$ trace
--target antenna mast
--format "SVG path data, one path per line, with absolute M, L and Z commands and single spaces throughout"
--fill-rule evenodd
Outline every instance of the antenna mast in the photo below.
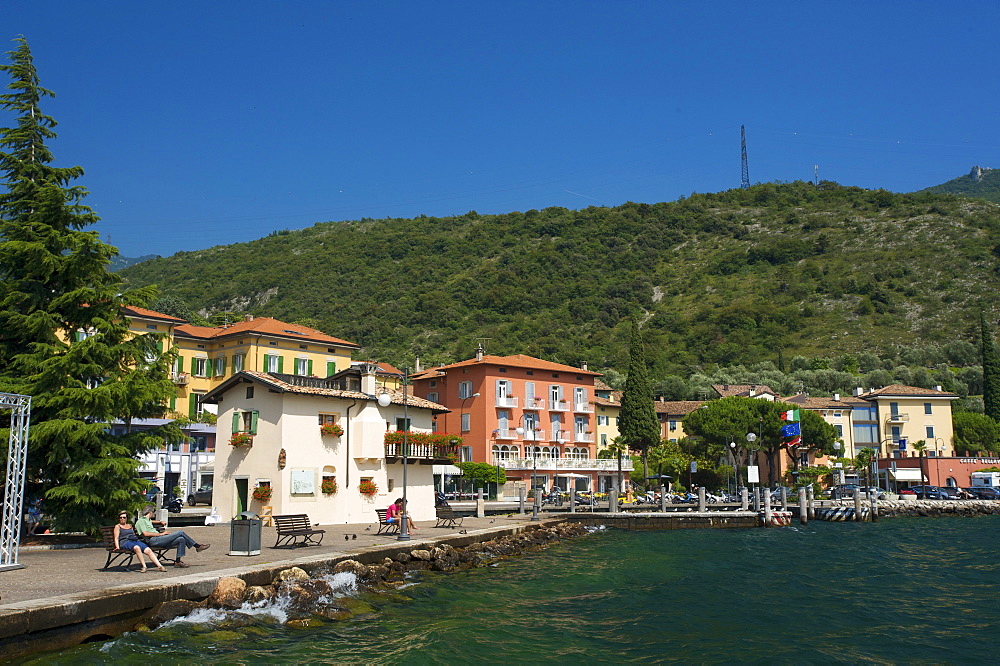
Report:
M 814 164 L 814 185 L 818 186 L 818 164 Z
M 741 185 L 742 189 L 749 189 L 750 185 L 748 170 L 748 165 L 745 132 L 745 126 L 741 124 Z

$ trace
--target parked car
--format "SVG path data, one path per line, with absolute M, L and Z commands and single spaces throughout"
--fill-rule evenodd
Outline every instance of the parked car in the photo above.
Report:
M 884 499 L 886 492 L 882 489 L 877 487 L 868 487 L 862 487 L 862 497 L 869 498 L 873 497 L 878 500 Z
M 997 488 L 982 486 L 965 487 L 964 490 L 977 499 L 983 499 L 996 500 L 1000 499 L 1000 492 Z
M 211 505 L 212 501 L 213 487 L 208 485 L 200 487 L 196 492 L 189 495 L 187 499 L 188 506 L 195 506 L 200 503 Z
M 964 493 L 960 489 L 956 487 L 945 486 L 943 487 L 939 487 L 939 490 L 946 495 L 948 499 L 958 500 L 959 499 L 964 499 Z
M 915 496 L 916 492 L 909 488 L 899 488 L 896 492 L 900 495 Z
M 916 495 L 920 499 L 951 499 L 949 495 L 939 487 L 926 485 L 927 486 L 914 486 L 910 488 Z
M 832 499 L 846 499 L 853 498 L 855 490 L 860 487 L 856 484 L 842 484 L 831 488 L 830 495 Z

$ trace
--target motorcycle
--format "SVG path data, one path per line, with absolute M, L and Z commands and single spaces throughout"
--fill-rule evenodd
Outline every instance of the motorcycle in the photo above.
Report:
M 165 503 L 165 507 L 169 513 L 181 513 L 183 506 L 183 499 L 179 497 L 175 497 Z
M 671 500 L 673 504 L 694 504 L 698 502 L 698 496 L 692 493 L 686 493 L 682 494 L 676 495 Z

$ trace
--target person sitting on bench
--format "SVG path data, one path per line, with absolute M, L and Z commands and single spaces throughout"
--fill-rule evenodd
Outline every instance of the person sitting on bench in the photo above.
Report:
M 406 519 L 409 531 L 416 531 L 417 529 L 414 525 L 412 520 L 407 513 L 404 513 L 404 502 L 403 498 L 397 498 L 395 502 L 388 507 L 386 514 L 386 523 L 394 523 L 398 522 L 404 517 Z
M 158 548 L 176 548 L 177 556 L 173 566 L 180 568 L 186 568 L 190 566 L 182 560 L 186 552 L 186 548 L 194 548 L 199 552 L 210 547 L 210 544 L 199 544 L 183 531 L 171 532 L 159 532 L 152 522 L 152 517 L 155 513 L 155 507 L 149 505 L 144 508 L 142 517 L 137 520 L 136 530 L 140 537 L 144 538 L 149 545 Z
M 143 555 L 148 556 L 152 564 L 161 571 L 166 571 L 156 556 L 148 545 L 140 541 L 132 525 L 128 523 L 129 515 L 126 511 L 121 511 L 118 516 L 118 524 L 115 525 L 114 532 L 115 548 L 123 550 L 133 550 L 138 557 L 141 567 L 140 572 L 146 573 L 147 567 Z

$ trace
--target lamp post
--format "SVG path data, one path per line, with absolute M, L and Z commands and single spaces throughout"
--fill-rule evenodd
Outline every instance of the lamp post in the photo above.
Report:
M 540 503 L 541 498 L 536 486 L 537 466 L 537 445 L 532 444 L 532 456 L 533 466 L 531 479 L 533 496 L 533 504 L 531 521 L 540 521 L 539 515 Z M 523 413 L 519 421 L 520 425 L 515 430 L 519 436 L 524 436 L 528 429 L 524 427 L 524 420 L 527 415 Z M 532 442 L 536 441 L 532 438 Z
M 937 484 L 940 488 L 940 473 L 941 463 L 939 459 L 941 458 L 943 453 L 946 448 L 943 438 L 935 437 L 934 442 L 936 457 L 935 463 L 937 472 Z M 939 441 L 941 445 L 940 449 L 938 445 Z
M 748 450 L 752 455 L 752 462 L 756 463 L 757 461 L 756 452 L 759 450 L 754 445 L 758 438 L 757 434 L 753 432 L 748 432 L 745 437 L 748 444 Z M 755 484 L 754 489 L 756 494 L 757 487 L 757 483 L 759 483 L 759 467 L 758 470 L 758 480 Z
M 465 413 L 465 406 L 467 401 L 473 398 L 479 397 L 480 393 L 477 392 L 462 398 L 462 401 L 460 415 L 460 432 L 462 429 L 463 424 L 461 422 L 464 417 Z M 471 429 L 471 423 L 470 424 L 470 431 Z M 469 420 L 471 421 L 471 416 Z
M 835 460 L 834 464 L 836 480 L 835 486 L 845 483 L 842 477 L 842 463 Z M 838 441 L 833 443 L 834 451 L 834 457 L 839 459 L 840 455 L 841 443 Z
M 734 440 L 729 443 L 734 463 L 734 494 L 739 495 L 739 482 L 740 478 L 739 473 L 739 461 L 737 455 L 737 446 Z
M 403 509 L 401 513 L 399 534 L 396 540 L 403 541 L 410 540 L 410 535 L 408 530 L 409 512 L 407 497 L 408 438 L 409 423 L 408 414 L 407 386 L 408 382 L 408 367 L 404 367 L 404 371 L 402 391 L 403 395 L 403 440 L 402 444 L 403 472 Z M 387 390 L 378 396 L 378 404 L 383 407 L 387 407 L 391 402 L 391 398 Z

